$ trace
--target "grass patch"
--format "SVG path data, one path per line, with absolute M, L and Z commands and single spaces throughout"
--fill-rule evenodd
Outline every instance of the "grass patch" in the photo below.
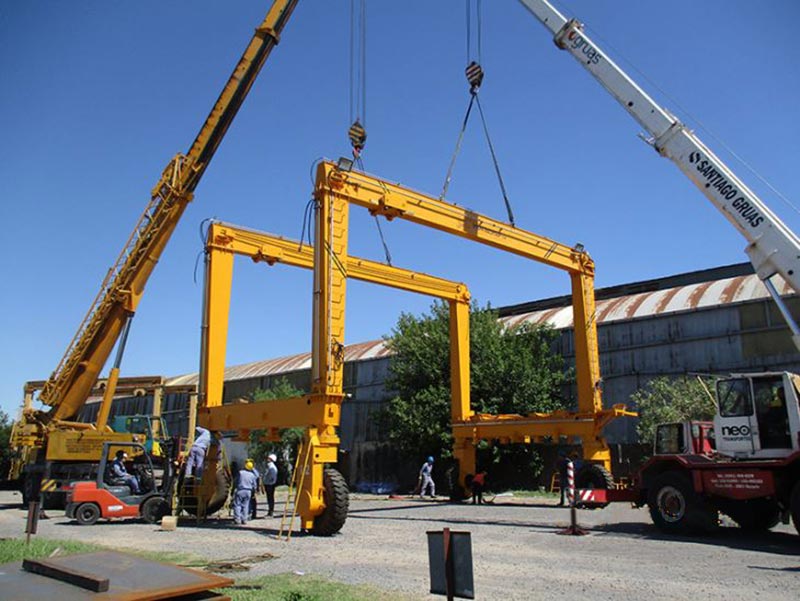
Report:
M 45 558 L 55 554 L 59 556 L 113 549 L 155 561 L 177 564 L 188 567 L 204 567 L 208 562 L 190 554 L 178 552 L 143 551 L 127 549 L 115 549 L 110 547 L 70 540 L 63 540 L 32 537 L 30 545 L 26 545 L 25 538 L 12 538 L 0 539 L 0 564 L 28 559 Z
M 54 554 L 63 555 L 96 551 L 103 548 L 99 546 L 75 541 L 47 539 L 32 537 L 30 545 L 26 545 L 24 538 L 0 539 L 0 564 L 28 559 L 48 557 Z
M 365 585 L 352 585 L 334 582 L 312 575 L 279 574 L 252 579 L 240 579 L 234 586 L 218 590 L 230 596 L 233 601 L 398 601 L 411 600 L 412 597 L 394 592 L 389 592 Z M 55 555 L 59 556 L 105 550 L 109 547 L 73 541 L 32 537 L 30 545 L 26 545 L 24 538 L 13 538 L 0 539 L 0 564 L 36 558 L 46 558 Z M 148 551 L 140 552 L 123 551 L 153 560 L 200 568 L 206 566 L 209 562 L 185 553 Z
M 229 595 L 233 601 L 399 601 L 413 598 L 394 592 L 388 592 L 364 585 L 352 585 L 334 582 L 315 576 L 300 576 L 293 574 L 279 574 L 255 579 L 243 580 L 231 587 L 217 590 L 222 593 Z

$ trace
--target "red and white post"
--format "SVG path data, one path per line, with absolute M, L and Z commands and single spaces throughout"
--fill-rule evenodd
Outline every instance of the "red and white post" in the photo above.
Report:
M 567 498 L 570 509 L 571 523 L 569 527 L 558 532 L 558 534 L 569 535 L 584 535 L 589 533 L 579 527 L 577 523 L 576 494 L 575 489 L 574 464 L 571 460 L 567 460 Z

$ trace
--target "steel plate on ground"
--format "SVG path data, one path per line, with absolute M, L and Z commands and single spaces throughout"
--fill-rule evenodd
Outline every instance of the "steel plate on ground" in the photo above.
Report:
M 73 571 L 109 579 L 108 592 L 96 593 L 56 579 L 24 571 L 21 561 L 0 565 L 0 601 L 29 601 L 33 599 L 48 599 L 62 601 L 152 601 L 164 599 L 229 599 L 209 591 L 213 588 L 229 586 L 235 582 L 231 579 L 114 551 L 103 551 L 47 559 L 47 564 L 57 564 L 66 571 Z

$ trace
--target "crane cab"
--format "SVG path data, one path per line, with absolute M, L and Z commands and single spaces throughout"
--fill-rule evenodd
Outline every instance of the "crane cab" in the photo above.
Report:
M 798 386 L 800 379 L 797 375 L 786 372 L 750 374 L 737 375 L 717 382 L 718 409 L 714 421 L 717 452 L 739 459 L 760 458 L 783 458 L 800 449 L 800 410 L 798 406 Z

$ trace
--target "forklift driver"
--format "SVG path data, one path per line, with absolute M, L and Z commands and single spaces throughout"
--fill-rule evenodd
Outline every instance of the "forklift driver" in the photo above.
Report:
M 140 489 L 138 480 L 135 476 L 128 473 L 124 462 L 128 457 L 127 453 L 123 450 L 117 450 L 115 458 L 111 465 L 111 484 L 120 484 L 130 486 L 132 494 L 140 494 Z

